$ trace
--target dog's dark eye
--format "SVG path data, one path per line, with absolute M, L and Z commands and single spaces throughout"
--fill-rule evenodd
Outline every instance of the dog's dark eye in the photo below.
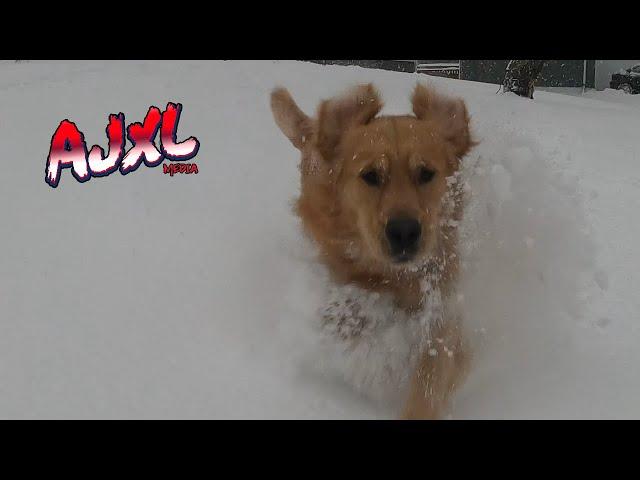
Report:
M 361 173 L 361 177 L 365 183 L 366 183 L 371 186 L 379 186 L 381 182 L 381 180 L 379 174 L 374 170 L 367 170 Z
M 418 183 L 423 184 L 427 183 L 432 180 L 435 175 L 435 171 L 429 169 L 425 167 L 421 167 L 418 174 Z

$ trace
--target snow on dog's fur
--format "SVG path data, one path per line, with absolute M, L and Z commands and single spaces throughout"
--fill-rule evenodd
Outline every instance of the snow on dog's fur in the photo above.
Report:
M 460 382 L 468 362 L 459 316 L 455 310 L 455 287 L 458 268 L 457 228 L 462 216 L 463 194 L 458 177 L 461 160 L 474 145 L 469 128 L 469 116 L 463 100 L 446 98 L 421 85 L 417 86 L 412 96 L 413 116 L 378 116 L 383 103 L 371 84 L 355 87 L 341 96 L 321 102 L 315 118 L 310 118 L 300 110 L 286 90 L 277 88 L 272 94 L 271 103 L 276 123 L 301 154 L 301 194 L 295 207 L 304 229 L 319 251 L 319 259 L 327 268 L 332 281 L 318 325 L 345 359 L 344 376 L 357 388 L 381 399 L 402 394 L 405 403 L 403 418 L 432 418 L 441 416 L 453 390 Z

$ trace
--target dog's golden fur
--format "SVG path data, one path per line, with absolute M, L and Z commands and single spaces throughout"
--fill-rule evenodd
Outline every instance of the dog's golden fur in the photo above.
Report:
M 398 116 L 378 116 L 383 104 L 374 87 L 370 84 L 355 87 L 341 96 L 321 102 L 315 118 L 309 117 L 300 110 L 286 90 L 281 88 L 273 90 L 271 104 L 276 123 L 302 155 L 301 168 L 301 192 L 296 208 L 306 232 L 317 244 L 322 261 L 328 266 L 335 282 L 356 285 L 367 290 L 390 293 L 398 305 L 409 313 L 422 309 L 423 297 L 420 284 L 426 268 L 437 269 L 439 286 L 444 296 L 453 293 L 458 267 L 456 227 L 462 216 L 462 204 L 459 186 L 450 180 L 458 171 L 461 160 L 474 145 L 469 129 L 469 116 L 463 100 L 444 97 L 418 84 L 411 99 L 414 115 Z M 411 389 L 402 418 L 439 418 L 455 385 L 460 383 L 469 360 L 458 319 L 452 314 L 442 325 L 435 326 L 431 337 L 438 340 L 422 358 L 414 375 Z M 394 262 L 385 237 L 385 224 L 395 215 L 409 216 L 419 221 L 422 231 L 416 253 L 410 262 Z M 363 181 L 362 174 L 373 171 L 377 182 L 374 186 Z M 423 170 L 429 171 L 427 181 L 419 180 Z

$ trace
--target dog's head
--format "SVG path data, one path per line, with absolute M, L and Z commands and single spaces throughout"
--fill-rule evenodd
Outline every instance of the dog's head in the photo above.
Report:
M 370 84 L 359 86 L 338 97 L 321 102 L 315 119 L 308 117 L 300 110 L 286 90 L 278 89 L 272 93 L 271 104 L 276 122 L 283 132 L 302 153 L 302 192 L 298 205 L 298 211 L 307 229 L 329 255 L 337 253 L 389 268 L 405 267 L 422 261 L 431 255 L 438 242 L 445 197 L 449 194 L 448 178 L 458 170 L 460 160 L 473 145 L 469 129 L 469 116 L 463 100 L 444 97 L 421 85 L 417 86 L 412 96 L 413 116 L 376 116 L 383 106 L 376 89 Z

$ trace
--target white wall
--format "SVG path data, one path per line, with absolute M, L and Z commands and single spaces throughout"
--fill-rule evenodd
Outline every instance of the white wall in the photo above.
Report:
M 636 64 L 640 64 L 640 60 L 596 60 L 595 71 L 595 85 L 596 89 L 601 90 L 608 88 L 611 74 L 616 72 L 622 68 L 628 68 Z

